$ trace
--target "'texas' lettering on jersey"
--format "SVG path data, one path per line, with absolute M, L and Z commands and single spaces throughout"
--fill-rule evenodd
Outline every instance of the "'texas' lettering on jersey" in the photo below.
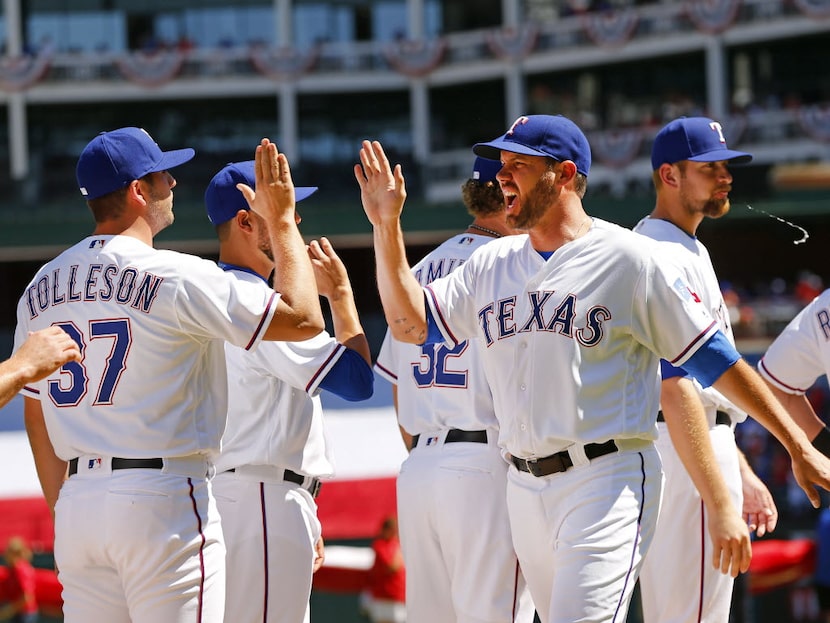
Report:
M 62 275 L 61 268 L 56 268 L 51 272 L 42 276 L 28 288 L 26 295 L 30 318 L 35 318 L 50 307 L 67 303 L 82 302 L 114 301 L 122 305 L 128 305 L 145 313 L 149 313 L 158 293 L 163 278 L 148 272 L 142 272 L 132 267 L 120 267 L 114 264 L 90 264 L 85 275 L 79 273 L 79 265 L 72 265 Z
M 603 324 L 612 318 L 609 308 L 599 305 L 592 306 L 584 315 L 584 322 L 578 322 L 577 299 L 576 294 L 568 294 L 562 299 L 553 299 L 554 291 L 533 291 L 527 293 L 530 309 L 527 317 L 519 319 L 514 318 L 517 297 L 513 296 L 490 303 L 479 310 L 478 317 L 485 342 L 488 347 L 496 340 L 534 331 L 555 332 L 575 339 L 582 345 L 588 347 L 596 345 L 603 338 Z

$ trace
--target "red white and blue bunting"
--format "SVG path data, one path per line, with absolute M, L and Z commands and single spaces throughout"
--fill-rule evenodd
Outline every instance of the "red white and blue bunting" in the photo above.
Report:
M 17 92 L 25 90 L 41 80 L 46 74 L 51 66 L 52 56 L 51 50 L 44 50 L 35 56 L 29 55 L 13 57 L 0 57 L 0 89 L 9 92 Z
M 684 6 L 685 12 L 698 30 L 705 33 L 714 34 L 724 31 L 734 23 L 741 5 L 742 0 L 686 0 Z
M 630 7 L 617 10 L 603 10 L 585 13 L 582 16 L 583 27 L 588 35 L 596 44 L 606 47 L 615 47 L 620 46 L 628 42 L 634 33 L 639 22 L 639 16 L 636 8 Z
M 823 142 L 830 142 L 830 105 L 810 105 L 808 106 L 802 106 L 799 110 L 799 124 L 809 136 L 816 140 Z
M 640 128 L 627 128 L 623 129 L 599 131 L 590 133 L 589 138 L 592 154 L 595 158 L 611 168 L 622 168 L 629 164 L 639 153 L 643 142 L 644 130 Z
M 273 49 L 260 45 L 250 47 L 250 60 L 255 69 L 263 75 L 275 80 L 295 79 L 313 70 L 319 59 L 319 46 L 314 47 L 305 52 L 302 52 L 290 47 L 282 47 L 278 49 Z
M 411 77 L 421 77 L 430 73 L 442 63 L 447 47 L 446 43 L 442 38 L 428 41 L 422 40 L 413 41 L 409 40 L 392 43 L 384 48 L 384 56 L 391 67 L 401 73 Z
M 830 16 L 830 0 L 794 0 L 795 4 L 800 11 L 806 15 L 817 18 L 822 18 Z
M 485 34 L 488 47 L 493 54 L 499 58 L 516 62 L 524 59 L 532 52 L 536 45 L 538 37 L 538 27 L 533 24 L 525 24 L 518 28 L 508 27 L 490 30 Z
M 186 54 L 178 50 L 160 50 L 151 52 L 136 51 L 119 57 L 116 61 L 117 66 L 123 76 L 132 82 L 148 88 L 162 85 L 174 79 L 180 72 L 185 60 Z

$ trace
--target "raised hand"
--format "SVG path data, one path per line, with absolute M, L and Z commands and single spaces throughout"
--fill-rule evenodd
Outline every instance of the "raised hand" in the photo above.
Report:
M 287 217 L 294 221 L 295 205 L 295 191 L 288 161 L 285 155 L 279 152 L 275 144 L 264 137 L 255 152 L 255 190 L 241 183 L 236 186 L 243 194 L 252 210 L 269 222 Z
M 351 292 L 351 287 L 346 267 L 334 250 L 328 238 L 323 237 L 318 241 L 314 240 L 309 243 L 308 248 L 319 293 L 330 300 L 338 298 L 343 295 Z
M 397 222 L 400 217 L 406 197 L 405 182 L 400 164 L 396 164 L 393 170 L 379 141 L 363 140 L 360 152 L 361 164 L 354 167 L 354 173 L 361 190 L 361 200 L 368 219 L 375 227 L 391 222 Z

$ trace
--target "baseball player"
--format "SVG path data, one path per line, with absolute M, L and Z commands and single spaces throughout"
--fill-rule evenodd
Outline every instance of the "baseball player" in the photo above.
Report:
M 512 545 L 506 505 L 507 462 L 501 456 L 492 398 L 481 368 L 480 340 L 468 340 L 452 348 L 442 344 L 419 346 L 393 340 L 388 331 L 375 366 L 377 373 L 392 383 L 398 419 L 405 441 L 411 452 L 401 467 L 397 482 L 397 499 L 401 544 L 407 568 L 406 605 L 408 623 L 431 623 L 498 620 L 531 622 L 535 613 Z M 471 177 L 462 187 L 464 203 L 474 220 L 466 231 L 454 236 L 423 258 L 412 270 L 421 286 L 460 267 L 478 247 L 512 232 L 505 224 L 503 196 L 495 179 L 500 163 L 477 157 Z
M 66 623 L 97 621 L 142 623 L 223 621 L 225 585 L 224 542 L 210 482 L 227 412 L 224 341 L 252 350 L 263 340 L 312 338 L 325 327 L 310 260 L 294 220 L 294 190 L 286 157 L 266 138 L 256 147 L 256 193 L 247 185 L 239 186 L 253 209 L 267 221 L 275 257 L 274 292 L 218 268 L 215 263 L 181 253 L 153 249 L 153 236 L 173 222 L 172 203 L 175 180 L 169 170 L 193 158 L 192 148 L 163 152 L 144 129 L 124 128 L 99 134 L 83 149 L 77 164 L 77 181 L 97 224 L 93 233 L 40 268 L 18 302 L 15 344 L 19 346 L 29 331 L 57 325 L 78 343 L 82 357 L 42 380 L 23 387 L 25 420 L 42 489 L 55 518 L 54 554 L 62 587 Z
M 830 333 L 830 290 L 825 290 L 796 315 L 770 345 L 758 364 L 759 371 L 779 400 L 812 441 L 813 446 L 825 455 L 830 457 L 830 430 L 817 415 L 805 394 L 820 376 L 830 374 L 830 349 L 827 344 Z
M 664 495 L 653 542 L 644 561 L 640 579 L 643 615 L 646 622 L 667 623 L 721 622 L 729 619 L 734 578 L 712 564 L 719 531 L 741 529 L 740 520 L 734 509 L 742 508 L 751 528 L 761 536 L 774 529 L 778 515 L 770 492 L 751 469 L 736 445 L 732 426 L 747 417 L 712 387 L 702 391 L 683 371 L 662 360 L 661 410 L 658 414 L 658 444 L 665 476 Z M 671 121 L 656 135 L 651 153 L 657 200 L 653 212 L 637 224 L 635 231 L 659 241 L 730 342 L 734 343 L 729 317 L 707 249 L 694 235 L 704 218 L 719 218 L 729 212 L 730 165 L 748 162 L 752 155 L 728 149 L 721 124 L 705 117 L 681 118 Z M 717 490 L 714 496 L 701 485 L 700 468 L 718 466 Z M 744 522 L 740 537 L 733 531 L 733 538 L 747 539 L 749 535 Z M 704 536 L 707 524 L 713 536 L 711 541 Z M 694 454 L 706 450 L 704 461 Z
M 364 141 L 355 170 L 365 212 L 373 227 L 379 291 L 393 338 L 414 343 L 457 343 L 473 338 L 482 340 L 485 375 L 492 392 L 502 440 L 513 466 L 508 472 L 507 501 L 514 546 L 542 623 L 561 623 L 585 620 L 622 621 L 657 519 L 662 481 L 660 458 L 654 444 L 659 397 L 659 358 L 691 372 L 704 387 L 714 384 L 741 408 L 756 414 L 791 453 L 796 478 L 815 506 L 820 498 L 812 484 L 830 488 L 830 461 L 817 452 L 772 396 L 766 386 L 725 337 L 680 273 L 662 258 L 656 242 L 586 214 L 582 206 L 590 164 L 590 150 L 582 131 L 562 116 L 536 115 L 519 117 L 502 137 L 473 147 L 477 155 L 502 160 L 498 178 L 505 197 L 508 224 L 529 234 L 505 237 L 480 247 L 459 269 L 422 287 L 408 269 L 399 219 L 406 193 L 400 164 L 392 170 L 379 142 Z M 722 569 L 747 570 L 750 551 L 725 546 L 714 553 Z
M 323 544 L 315 500 L 320 488 L 320 479 L 333 475 L 333 467 L 326 438 L 319 392 L 323 388 L 351 401 L 371 398 L 373 385 L 369 346 L 358 318 L 351 287 L 345 267 L 326 239 L 308 245 L 320 293 L 330 301 L 336 338 L 325 332 L 302 342 L 266 342 L 252 352 L 230 344 L 226 345 L 228 376 L 228 418 L 213 483 L 227 551 L 225 621 L 288 623 L 308 622 L 312 574 L 323 561 Z M 220 241 L 219 266 L 241 280 L 268 291 L 267 279 L 274 266 L 265 221 L 251 210 L 237 185 L 254 185 L 254 161 L 229 164 L 214 176 L 205 193 L 206 210 Z M 310 195 L 316 188 L 295 188 L 297 202 Z
M 57 327 L 50 327 L 30 334 L 19 349 L 8 359 L 0 364 L 0 407 L 5 406 L 26 384 L 35 382 L 47 376 L 69 361 L 80 362 L 80 351 L 76 342 L 64 331 Z

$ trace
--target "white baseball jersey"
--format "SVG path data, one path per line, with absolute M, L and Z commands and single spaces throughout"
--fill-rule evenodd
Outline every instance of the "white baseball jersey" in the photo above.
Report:
M 397 411 L 399 424 L 409 433 L 421 437 L 402 465 L 397 481 L 399 532 L 406 569 L 406 606 L 408 623 L 453 623 L 460 620 L 496 620 L 532 623 L 534 609 L 512 545 L 505 493 L 507 468 L 498 446 L 497 425 L 491 392 L 484 376 L 481 359 L 483 344 L 475 338 L 456 345 L 440 344 L 420 346 L 398 342 L 387 333 L 374 369 L 397 387 Z M 412 269 L 421 286 L 460 268 L 474 252 L 495 239 L 466 233 L 454 236 L 432 251 Z M 487 432 L 484 442 L 446 442 L 449 429 Z
M 253 353 L 230 343 L 226 345 L 228 377 L 228 419 L 213 484 L 227 549 L 226 621 L 266 621 L 270 623 L 296 623 L 310 620 L 309 603 L 316 544 L 322 533 L 315 501 L 307 489 L 284 479 L 284 469 L 306 476 L 327 477 L 333 474 L 334 466 L 325 434 L 319 385 L 347 349 L 327 333 L 323 332 L 311 339 L 298 342 L 264 342 Z M 227 270 L 238 278 L 264 290 L 269 289 L 262 277 L 241 269 Z
M 481 346 L 477 341 L 469 341 L 453 346 L 446 344 L 418 346 L 393 340 L 388 330 L 374 367 L 379 375 L 397 386 L 399 424 L 410 434 L 414 435 L 447 428 L 456 428 L 464 430 L 480 430 L 497 427 L 491 394 L 480 365 L 471 363 L 478 357 L 477 352 Z M 483 235 L 459 234 L 446 241 L 420 261 L 412 270 L 421 285 L 425 286 L 437 278 L 445 276 L 465 263 L 473 251 L 494 239 Z
M 719 283 L 707 249 L 696 237 L 689 235 L 681 229 L 667 220 L 645 217 L 635 226 L 634 231 L 658 241 L 669 243 L 666 247 L 666 255 L 677 267 L 707 308 L 710 314 L 718 323 L 720 329 L 734 346 L 735 342 L 727 306 L 723 298 Z M 734 423 L 745 421 L 747 415 L 713 387 L 703 388 L 695 381 L 708 414 L 713 418 L 716 409 L 728 411 Z M 709 424 L 715 424 L 713 419 Z
M 222 441 L 222 452 L 215 462 L 218 472 L 242 465 L 266 465 L 285 468 L 307 475 L 324 477 L 331 476 L 334 471 L 331 454 L 326 442 L 319 385 L 345 351 L 345 347 L 325 331 L 309 340 L 297 342 L 265 342 L 254 351 L 229 344 L 225 346 L 229 384 L 228 422 Z M 260 277 L 241 270 L 229 270 L 237 279 L 265 291 L 270 290 Z
M 728 621 L 732 600 L 733 578 L 710 565 L 713 555 L 712 543 L 707 531 L 708 517 L 699 493 L 674 447 L 666 425 L 658 424 L 660 435 L 657 446 L 662 458 L 665 481 L 663 500 L 652 544 L 644 560 L 640 578 L 643 618 L 646 623 L 692 623 Z M 635 231 L 658 241 L 666 250 L 665 254 L 681 271 L 692 289 L 717 322 L 722 332 L 734 343 L 727 310 L 708 251 L 700 241 L 667 220 L 646 217 L 637 224 Z M 747 416 L 712 387 L 700 392 L 710 426 L 710 440 L 722 475 L 737 509 L 742 507 L 742 484 L 734 435 L 730 427 L 715 425 L 717 409 L 728 410 L 733 419 L 742 421 Z
M 135 458 L 183 456 L 201 452 L 211 457 L 218 451 L 227 411 L 224 340 L 248 349 L 256 348 L 274 313 L 279 295 L 223 272 L 212 262 L 181 253 L 155 249 L 129 236 L 89 236 L 42 267 L 19 300 L 15 347 L 20 347 L 28 332 L 58 324 L 80 344 L 83 359 L 80 363 L 70 362 L 44 380 L 25 387 L 24 395 L 41 400 L 48 433 L 57 455 L 64 460 L 90 454 Z
M 804 395 L 821 375 L 830 373 L 830 301 L 830 289 L 823 292 L 796 315 L 768 348 L 758 365 L 759 371 L 764 378 L 783 392 L 796 395 Z
M 512 456 L 528 458 L 549 456 L 572 445 L 616 439 L 655 439 L 655 417 L 659 401 L 659 358 L 680 366 L 717 331 L 717 325 L 694 296 L 678 271 L 661 260 L 654 241 L 596 218 L 588 233 L 560 248 L 547 261 L 533 249 L 527 236 L 512 236 L 496 240 L 471 257 L 459 270 L 427 286 L 427 301 L 445 339 L 452 344 L 478 336 L 484 343 L 483 362 L 501 429 L 501 439 Z
M 58 457 L 70 461 L 69 477 L 62 485 L 55 508 L 55 557 L 64 591 L 64 616 L 67 623 L 94 620 L 139 623 L 161 621 L 223 621 L 225 589 L 225 549 L 221 526 L 209 479 L 210 461 L 218 452 L 228 410 L 224 341 L 246 348 L 256 348 L 275 312 L 279 295 L 222 271 L 213 263 L 193 256 L 155 249 L 130 236 L 89 236 L 41 268 L 20 299 L 15 343 L 18 348 L 30 331 L 58 324 L 81 345 L 82 362 L 70 362 L 46 379 L 25 387 L 24 395 L 40 400 L 48 434 Z M 113 459 L 164 459 L 160 467 L 118 469 Z

